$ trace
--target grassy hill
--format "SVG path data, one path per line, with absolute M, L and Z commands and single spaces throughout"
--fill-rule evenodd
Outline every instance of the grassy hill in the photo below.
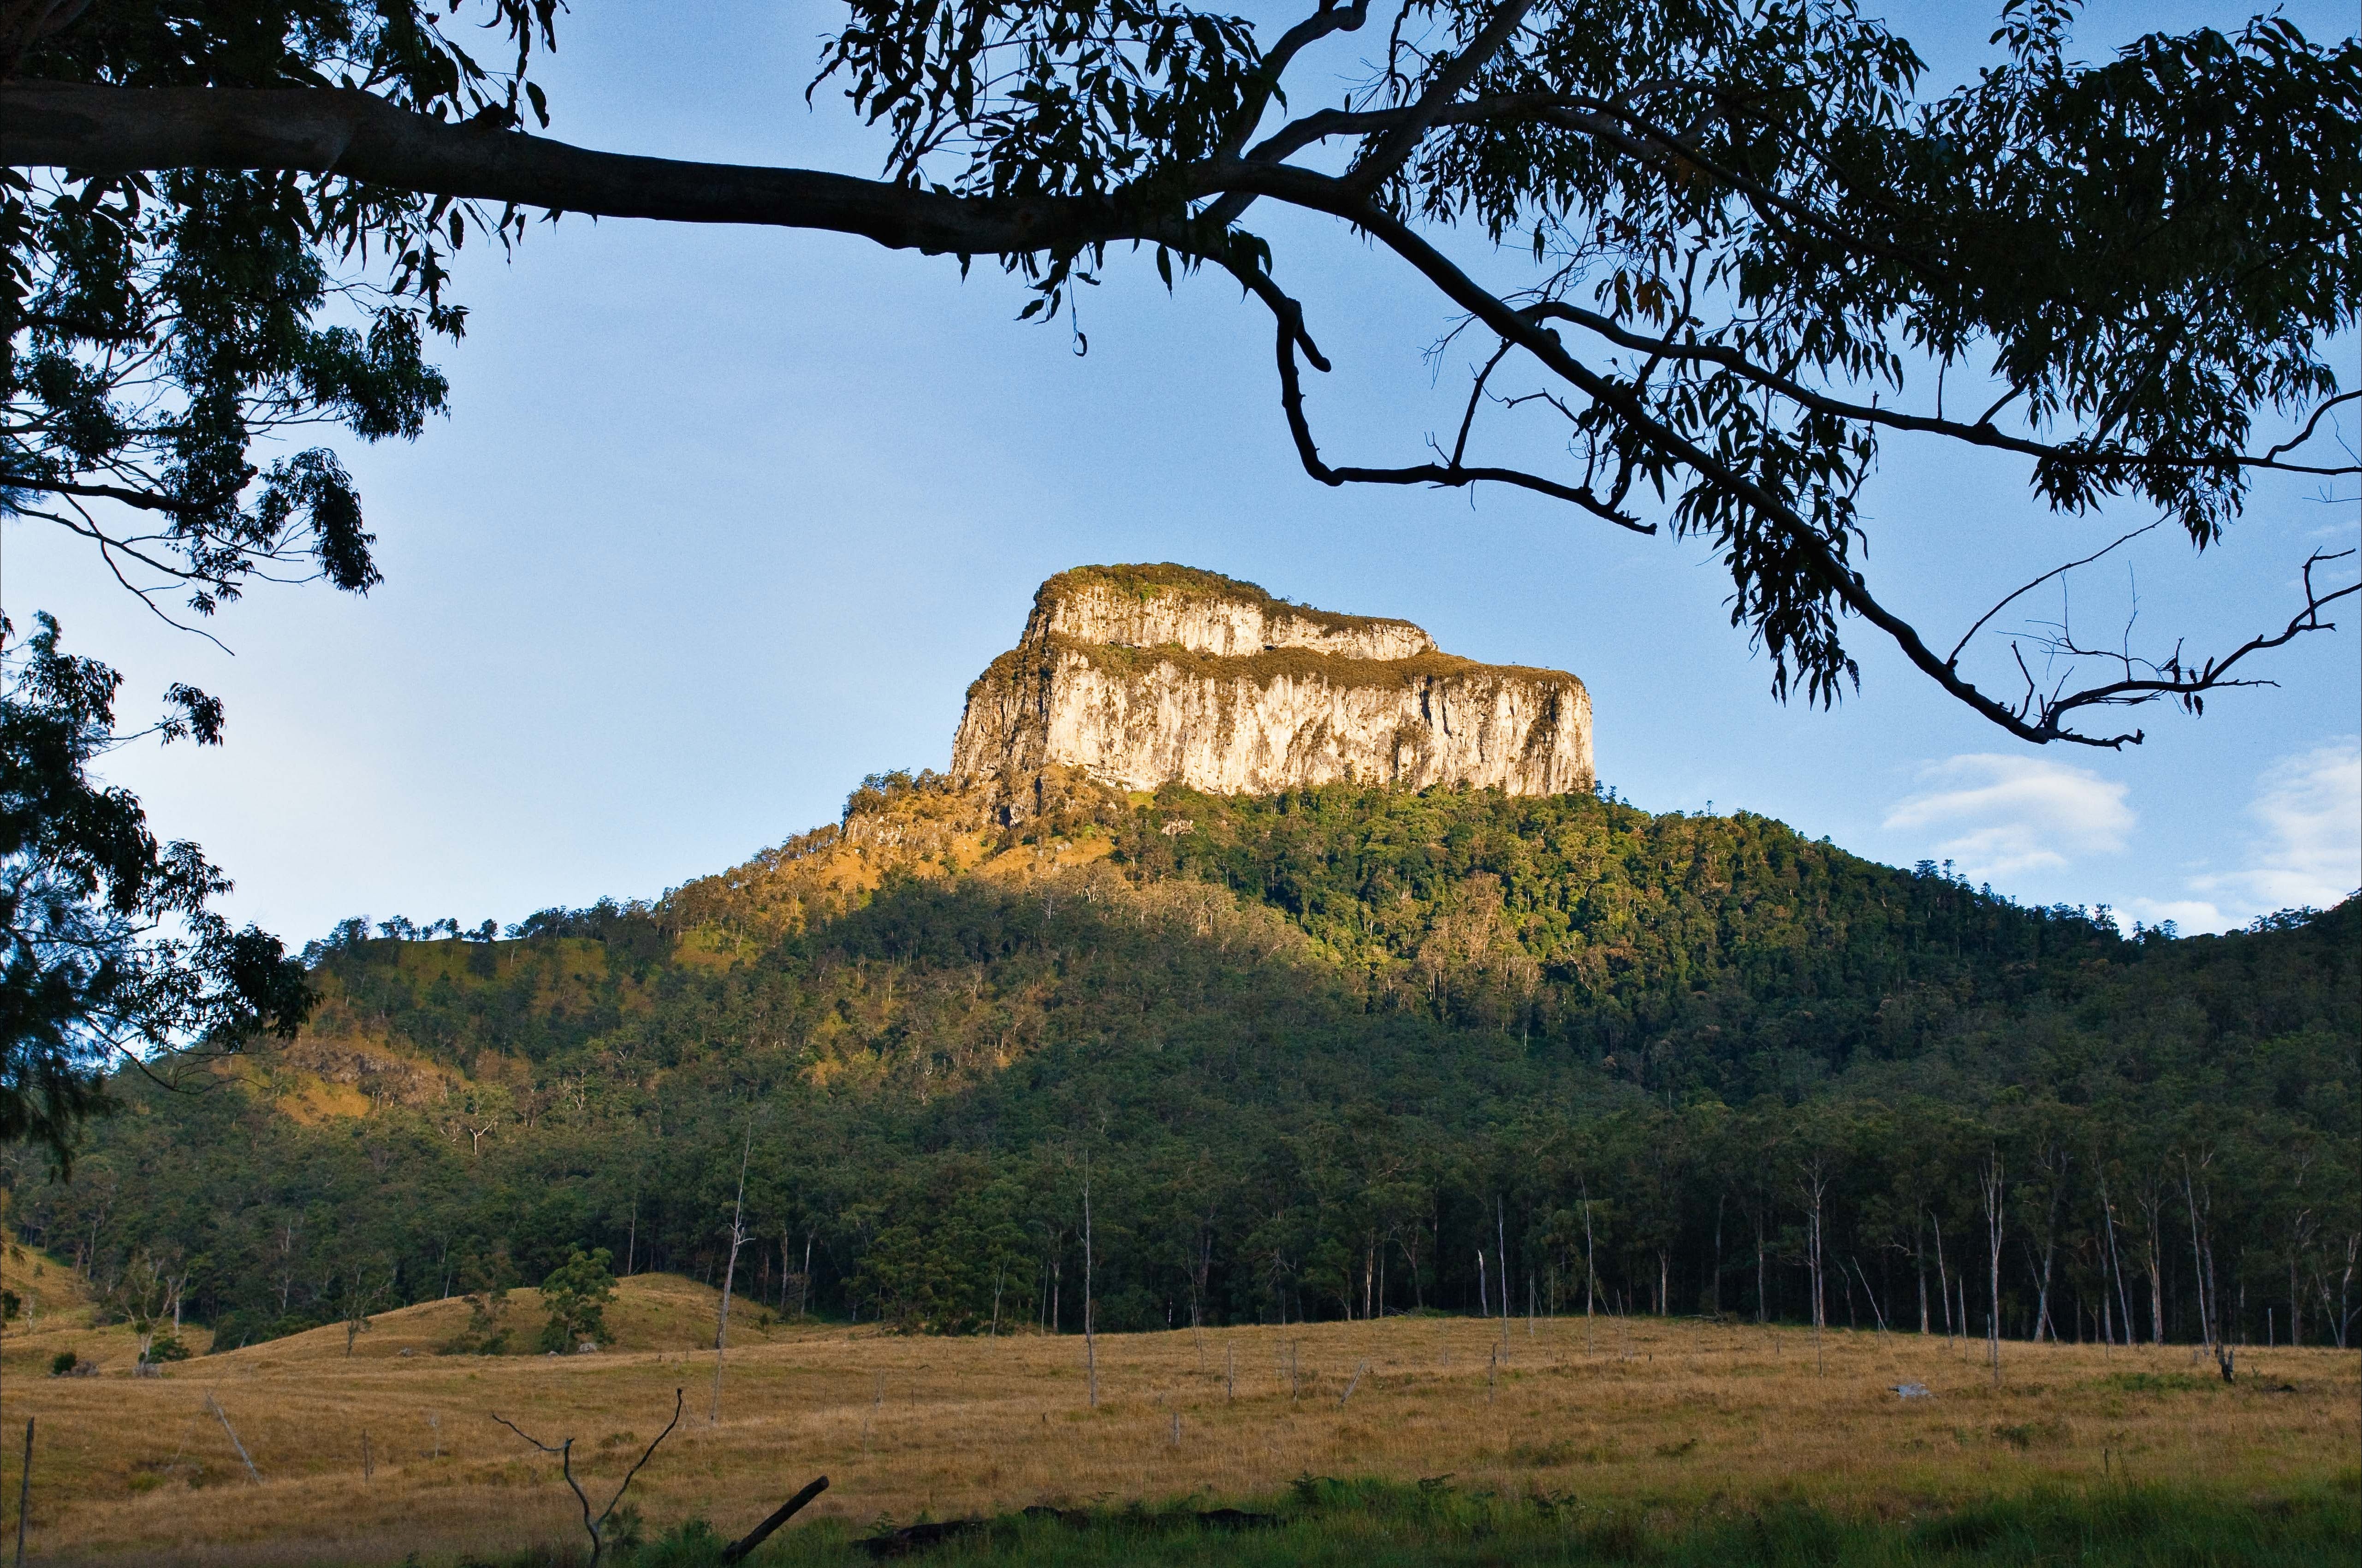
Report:
M 1087 1258 L 1097 1322 L 1110 1330 L 1605 1302 L 1620 1309 L 1975 1328 L 1995 1309 L 2009 1334 L 2087 1337 L 2343 1336 L 2362 1299 L 2355 1276 L 2358 908 L 2290 917 L 2226 938 L 2121 934 L 2101 911 L 2021 908 L 1936 870 L 1881 867 L 1758 816 L 1652 815 L 1608 799 L 1331 789 L 1265 799 L 1114 794 L 1074 778 L 1021 831 L 933 778 L 869 782 L 833 823 L 650 903 L 544 911 L 499 942 L 388 940 L 354 921 L 311 954 L 324 1002 L 302 1039 L 172 1094 L 131 1078 L 65 1187 L 17 1155 L 7 1173 L 26 1232 L 105 1279 L 142 1261 L 188 1272 L 190 1305 L 226 1345 L 326 1330 L 355 1279 L 425 1303 L 511 1273 L 534 1282 L 579 1244 L 718 1286 L 744 1163 L 747 1230 L 735 1280 L 750 1309 L 957 1331 L 999 1323 L 1076 1328 Z M 1987 1181 L 1999 1170 L 2003 1285 L 1996 1301 L 1986 1281 Z
M 13 1378 L 48 1375 L 60 1353 L 70 1353 L 101 1377 L 133 1376 L 140 1353 L 136 1331 L 105 1308 L 106 1295 L 70 1265 L 18 1247 L 5 1255 L 7 1287 L 32 1302 L 0 1335 L 0 1375 Z M 342 1321 L 248 1344 L 223 1343 L 203 1325 L 183 1325 L 180 1338 L 193 1354 L 206 1358 L 207 1375 L 240 1372 L 251 1366 L 289 1367 L 324 1360 L 377 1361 L 453 1354 L 470 1327 L 470 1304 L 454 1296 L 370 1313 L 364 1327 L 349 1334 Z M 718 1320 L 719 1291 L 675 1275 L 642 1274 L 619 1279 L 603 1316 L 613 1339 L 602 1349 L 617 1353 L 712 1352 Z M 501 1354 L 535 1356 L 535 1336 L 547 1311 L 537 1290 L 524 1286 L 507 1292 L 500 1320 L 510 1331 Z M 770 1342 L 788 1334 L 789 1322 L 758 1308 L 733 1314 L 732 1348 Z

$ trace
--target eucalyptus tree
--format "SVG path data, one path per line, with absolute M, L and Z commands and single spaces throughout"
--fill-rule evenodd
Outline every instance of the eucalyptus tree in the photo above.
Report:
M 536 213 L 814 228 L 1010 271 L 1032 289 L 1024 316 L 1069 322 L 1075 289 L 1120 265 L 1233 282 L 1271 335 L 1278 411 L 1308 473 L 1324 484 L 1512 487 L 1604 526 L 1704 541 L 1728 572 L 1730 620 L 1766 653 L 1774 693 L 1827 704 L 1858 681 L 1857 637 L 1884 639 L 1942 690 L 2022 741 L 2121 747 L 2143 737 L 2122 709 L 2205 700 L 2263 679 L 2258 656 L 2320 629 L 2354 585 L 2349 557 L 2323 550 L 2301 564 L 2301 591 L 2242 642 L 2102 646 L 2073 628 L 2001 634 L 2009 603 L 2151 527 L 2213 546 L 2268 473 L 2343 482 L 2358 471 L 2339 425 L 2362 392 L 2341 379 L 2337 344 L 2356 314 L 2356 193 L 2362 185 L 2362 44 L 2311 41 L 2281 17 L 2138 39 L 2094 62 L 2074 57 L 2071 0 L 2003 0 L 1990 62 L 1969 84 L 1936 89 L 1908 39 L 1844 0 L 1313 0 L 1267 21 L 1167 0 L 849 0 L 805 91 L 840 93 L 878 138 L 879 174 L 700 163 L 583 149 L 554 138 L 535 62 L 555 42 L 558 0 L 0 0 L 0 500 L 84 540 L 133 591 L 200 618 L 264 578 L 314 577 L 359 593 L 378 580 L 359 498 L 335 451 L 304 432 L 335 425 L 365 441 L 414 436 L 448 401 L 427 345 L 465 329 L 450 262 L 468 239 L 513 246 Z M 1271 237 L 1284 211 L 1338 226 L 1424 287 L 1474 366 L 1456 427 L 1420 452 L 1341 461 L 1324 449 L 1305 370 L 1330 371 L 1320 335 L 1357 302 L 1309 296 Z M 2020 464 L 2030 496 L 2061 515 L 2059 566 L 1993 605 L 1872 571 L 1860 490 L 1897 439 L 1993 452 Z M 1897 609 L 1905 598 L 1934 604 L 1944 632 Z
M 2003 0 L 1992 63 L 1970 84 L 1930 94 L 1910 41 L 1839 0 L 1405 0 L 1368 46 L 1369 0 L 1313 0 L 1285 27 L 1161 0 L 852 0 L 806 91 L 841 90 L 881 138 L 882 178 L 591 152 L 524 129 L 549 122 L 534 52 L 554 46 L 557 0 L 476 0 L 455 6 L 304 0 L 106 4 L 14 0 L 0 9 L 0 142 L 13 169 L 6 210 L 11 493 L 105 552 L 186 585 L 200 613 L 293 557 L 355 591 L 375 580 L 357 498 L 327 448 L 253 463 L 263 435 L 332 421 L 368 439 L 414 433 L 447 393 L 422 345 L 463 327 L 447 266 L 469 233 L 513 244 L 535 211 L 833 230 L 958 259 L 993 258 L 1033 286 L 1026 315 L 1055 318 L 1076 285 L 1128 257 L 1232 277 L 1272 317 L 1280 406 L 1308 472 L 1328 483 L 1518 486 L 1615 526 L 1705 537 L 1730 571 L 1732 616 L 1769 654 L 1775 689 L 1827 702 L 1857 677 L 1849 620 L 1893 641 L 1929 679 L 2021 739 L 2123 745 L 2140 734 L 2103 722 L 2107 710 L 2164 699 L 2188 704 L 2251 678 L 2250 656 L 2322 626 L 2335 569 L 2316 560 L 2290 620 L 2219 654 L 2105 655 L 2092 680 L 2012 685 L 1899 614 L 1869 573 L 1859 492 L 1889 439 L 1915 436 L 2015 455 L 2036 498 L 2070 515 L 2131 502 L 2206 546 L 2221 538 L 2259 472 L 2352 476 L 2331 414 L 2362 394 L 2341 382 L 2330 340 L 2356 316 L 2355 202 L 2362 172 L 2362 43 L 2314 44 L 2282 17 L 2139 39 L 2094 64 L 2073 58 L 2071 0 Z M 1321 454 L 1302 376 L 1333 302 L 1298 300 L 1257 219 L 1275 206 L 1332 218 L 1429 285 L 1482 350 L 1461 428 L 1412 463 L 1334 465 Z M 1561 421 L 1564 459 L 1524 467 L 1482 460 L 1485 423 L 1502 414 Z M 1336 107 L 1305 101 L 1342 67 L 1352 84 Z M 495 62 L 469 53 L 463 18 L 501 42 Z M 2087 651 L 2062 632 L 2046 654 Z
M 107 667 L 61 651 L 58 625 L 44 615 L 35 635 L 7 654 L 0 685 L 0 1140 L 40 1143 L 61 1167 L 68 1164 L 79 1122 L 104 1105 L 103 1077 L 126 1058 L 145 1063 L 155 1052 L 233 1046 L 260 1033 L 292 1035 L 313 999 L 303 971 L 276 939 L 252 928 L 237 931 L 208 904 L 230 884 L 192 843 L 160 843 L 135 796 L 94 776 L 105 753 L 132 738 L 218 740 L 220 710 L 201 693 L 175 686 L 165 718 L 129 736 L 117 733 L 118 677 Z

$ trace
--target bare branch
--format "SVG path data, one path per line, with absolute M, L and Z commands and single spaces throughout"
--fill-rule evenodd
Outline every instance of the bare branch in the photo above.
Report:
M 1521 27 L 1535 0 L 1507 0 L 1462 52 L 1436 76 L 1418 104 L 1360 161 L 1346 180 L 1356 193 L 1365 194 L 1392 175 L 1408 157 L 1443 110 L 1451 105 Z
M 2321 620 L 2322 613 L 2335 602 L 2362 592 L 2362 581 L 2323 594 L 2313 585 L 2314 569 L 2324 564 L 2355 556 L 2356 550 L 2313 553 L 2301 568 L 2306 604 L 2279 632 L 2257 635 L 2222 657 L 2192 668 L 2177 653 L 2154 668 L 2158 674 L 2148 678 L 2127 678 L 2043 702 L 2040 716 L 2042 726 L 2056 731 L 2060 718 L 2079 709 L 2094 706 L 2132 706 L 2161 699 L 2176 700 L 2191 712 L 2202 711 L 2203 694 L 2219 690 L 2277 684 L 2267 679 L 2231 677 L 2232 669 L 2251 655 L 2281 646 L 2308 632 L 2335 630 L 2335 624 Z M 2100 650 L 2083 649 L 2062 638 L 2057 650 L 2077 657 L 2124 657 Z M 2083 738 L 2059 732 L 2063 739 Z
M 572 1474 L 569 1451 L 575 1439 L 569 1437 L 555 1447 L 543 1442 L 496 1412 L 489 1412 L 491 1418 L 541 1452 L 560 1457 L 562 1478 L 577 1497 L 580 1508 L 583 1525 L 592 1542 L 592 1563 L 596 1565 L 601 1554 L 601 1540 L 597 1526 L 592 1519 L 590 1498 Z
M 2362 389 L 2342 393 L 2329 399 L 2316 408 L 2301 432 L 2290 440 L 2273 447 L 2266 455 L 2267 459 L 2276 458 L 2281 454 L 2303 446 L 2311 440 L 2322 419 L 2333 409 L 2342 404 L 2362 398 Z
M 183 580 L 196 580 L 193 575 L 157 561 L 98 528 L 85 517 L 82 522 L 50 512 L 27 508 L 17 514 L 54 523 L 97 544 L 102 560 L 119 585 L 139 601 L 149 612 L 171 628 L 204 638 L 226 654 L 235 651 L 210 633 L 175 619 L 154 602 L 154 590 L 139 586 L 126 576 L 115 555 L 118 552 Z
M 571 1471 L 570 1452 L 575 1439 L 569 1437 L 555 1447 L 542 1441 L 495 1412 L 488 1412 L 493 1419 L 538 1450 L 560 1457 L 562 1477 L 579 1500 L 583 1527 L 591 1543 L 590 1562 L 593 1568 L 602 1560 L 604 1541 L 602 1530 L 641 1469 L 648 1463 L 658 1447 L 679 1425 L 682 1410 L 683 1390 L 677 1386 L 675 1409 L 671 1419 L 626 1474 L 605 1508 L 593 1518 L 590 1497 Z
M 745 1536 L 724 1549 L 720 1561 L 727 1568 L 745 1558 L 805 1506 L 828 1488 L 830 1483 L 827 1475 L 821 1475 L 807 1485 Z
M 1976 634 L 2008 604 L 2041 584 L 2071 570 L 2098 559 L 2123 545 L 2162 525 L 2161 519 L 2123 536 L 2093 554 L 2054 569 L 2031 580 L 1992 606 L 1962 636 L 1945 660 L 1948 666 L 1955 666 L 1960 654 Z
M 1333 488 L 1352 482 L 1455 488 L 1492 481 L 1534 491 L 1568 502 L 1635 533 L 1652 536 L 1658 529 L 1620 513 L 1587 490 L 1517 469 L 1479 466 L 1427 464 L 1393 468 L 1331 467 L 1320 456 L 1305 413 L 1296 351 L 1303 337 L 1300 306 L 1275 288 L 1256 290 L 1273 308 L 1276 321 L 1276 355 L 1282 387 L 1281 403 L 1301 461 L 1309 477 Z
M 682 1411 L 682 1389 L 676 1387 L 676 1408 L 667 1427 L 649 1443 L 640 1458 L 625 1474 L 606 1508 L 600 1516 L 599 1522 L 602 1527 L 620 1503 L 638 1473 L 652 1457 L 657 1449 L 678 1426 Z
M 1503 362 L 1514 346 L 1505 340 L 1475 378 L 1453 447 L 1451 459 L 1452 466 L 1457 467 L 1462 463 L 1474 417 L 1494 370 Z

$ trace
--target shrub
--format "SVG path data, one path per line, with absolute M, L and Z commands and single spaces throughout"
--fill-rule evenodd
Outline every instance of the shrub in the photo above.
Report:
M 584 1341 L 605 1346 L 613 1341 L 603 1320 L 603 1309 L 614 1297 L 614 1280 L 611 1271 L 612 1253 L 602 1248 L 586 1253 L 578 1247 L 572 1250 L 568 1262 L 550 1273 L 541 1286 L 542 1297 L 551 1312 L 539 1335 L 539 1349 L 570 1354 Z

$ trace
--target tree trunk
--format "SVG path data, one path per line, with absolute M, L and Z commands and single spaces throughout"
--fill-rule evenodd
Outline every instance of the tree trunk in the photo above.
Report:
M 2058 1336 L 2050 1317 L 2049 1303 L 2059 1209 L 2064 1197 L 2070 1157 L 2064 1149 L 2055 1147 L 2047 1152 L 2051 1157 L 2045 1165 L 2050 1175 L 2050 1198 L 2041 1255 L 2037 1296 L 2037 1309 L 2034 1338 L 2039 1342 L 2047 1331 L 2052 1342 L 2057 1342 Z
M 1592 1205 L 1588 1198 L 1586 1186 L 1583 1198 L 1585 1247 L 1585 1316 L 1587 1320 L 1595 1314 L 1595 1241 L 1593 1228 Z
M 1996 1150 L 1980 1174 L 1980 1184 L 1988 1226 L 1990 1302 L 1988 1320 L 1989 1353 L 1992 1382 L 1997 1388 L 2000 1382 L 2000 1299 L 2001 1263 L 2004 1232 L 2004 1182 L 2003 1163 Z
M 1720 1314 L 1719 1297 L 1720 1280 L 1724 1259 L 1723 1245 L 1723 1225 L 1727 1191 L 1717 1191 L 1714 1247 L 1714 1270 L 1710 1286 L 1709 1303 L 1711 1312 L 1718 1320 Z
M 1768 1324 L 1768 1299 L 1766 1292 L 1767 1263 L 1762 1215 L 1759 1209 L 1755 1218 L 1758 1268 L 1758 1324 Z
M 1098 1402 L 1098 1388 L 1097 1376 L 1093 1283 L 1094 1256 L 1090 1183 L 1087 1169 L 1083 1190 L 1085 1216 L 1086 1297 L 1084 1307 L 1084 1326 L 1086 1338 L 1089 1406 L 1095 1409 Z
M 742 1154 L 742 1166 L 734 1205 L 731 1239 L 720 1306 L 715 1343 L 716 1356 L 708 1425 L 718 1424 L 726 1346 L 727 1328 L 731 1309 L 736 1259 L 746 1234 L 743 1222 L 743 1203 L 746 1172 L 751 1154 L 752 1123 L 750 1120 Z
M 1943 1306 L 1946 1334 L 1948 1340 L 1954 1337 L 1954 1327 L 1951 1291 L 1941 1235 L 1940 1220 L 1930 1210 L 1928 1215 L 1934 1236 L 1938 1271 L 1938 1295 Z
M 2200 1202 L 2194 1189 L 2194 1177 L 2185 1158 L 2185 1196 L 2191 1228 L 2193 1274 L 2197 1286 L 2201 1343 L 2212 1353 L 2219 1348 L 2219 1306 L 2214 1297 L 2211 1250 L 2211 1236 L 2202 1225 Z
M 1915 1225 L 1913 1247 L 1919 1313 L 1919 1331 L 1924 1338 L 1931 1332 L 1929 1304 L 1925 1268 L 1924 1227 Z
M 2128 1347 L 2132 1342 L 2133 1317 L 2124 1282 L 2122 1264 L 2113 1217 L 2113 1202 L 2103 1173 L 2100 1187 L 2111 1272 L 2114 1287 L 2115 1304 L 2122 1313 L 2122 1342 Z
M 1502 1198 L 1496 1193 L 1496 1247 L 1502 1285 L 1500 1293 L 1502 1331 L 1505 1355 L 1507 1342 L 1511 1312 L 1509 1295 L 1510 1274 L 1506 1254 L 1506 1220 Z

